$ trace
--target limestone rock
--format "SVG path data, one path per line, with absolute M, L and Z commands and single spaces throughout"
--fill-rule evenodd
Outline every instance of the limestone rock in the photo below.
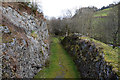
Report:
M 2 11 L 3 21 L 4 26 L 0 26 L 0 31 L 3 34 L 6 34 L 6 37 L 3 35 L 2 36 L 2 38 L 5 37 L 6 42 L 4 41 L 2 41 L 2 44 L 0 44 L 2 47 L 2 64 L 1 63 L 0 65 L 2 65 L 2 76 L 4 78 L 33 78 L 36 73 L 40 71 L 45 64 L 46 59 L 50 56 L 48 56 L 49 52 L 49 43 L 44 42 L 44 40 L 49 40 L 49 38 L 47 26 L 46 22 L 42 19 L 38 19 L 33 16 L 28 14 L 29 13 L 23 12 L 21 14 L 16 10 L 11 7 L 4 7 L 0 6 L 0 10 Z M 8 41 L 8 40 L 12 40 L 10 41 Z M 34 32 L 35 34 L 32 33 Z M 1 66 L 0 68 L 1 71 Z M 41 24 L 43 25 L 40 25 Z

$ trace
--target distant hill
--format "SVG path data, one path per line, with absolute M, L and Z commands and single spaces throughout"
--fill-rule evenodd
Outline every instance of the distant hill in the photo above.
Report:
M 80 9 L 76 11 L 76 13 L 72 18 L 73 21 L 75 25 L 76 31 L 83 34 L 101 41 L 107 43 L 113 44 L 117 39 L 116 36 L 117 38 L 118 32 L 118 6 L 119 4 L 112 6 L 109 8 L 101 10 L 98 10 L 98 9 L 94 7 L 90 7 L 80 8 Z

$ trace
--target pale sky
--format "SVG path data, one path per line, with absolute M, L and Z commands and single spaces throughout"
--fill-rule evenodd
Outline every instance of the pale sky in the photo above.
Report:
M 94 6 L 98 8 L 101 8 L 102 6 L 106 6 L 114 2 L 116 2 L 120 1 L 120 0 L 37 0 L 40 4 L 42 7 L 43 12 L 45 16 L 52 17 L 58 17 L 63 16 L 63 13 L 68 9 L 70 9 L 74 14 L 74 10 L 79 8 L 82 7 Z

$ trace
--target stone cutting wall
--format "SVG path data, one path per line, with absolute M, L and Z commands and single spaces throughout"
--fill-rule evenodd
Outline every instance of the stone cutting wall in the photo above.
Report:
M 0 25 L 0 32 L 2 35 L 0 38 L 2 41 L 0 42 L 0 46 L 2 46 L 2 54 L 0 54 L 0 57 L 2 57 L 2 78 L 33 78 L 35 74 L 41 70 L 45 65 L 45 62 L 48 57 L 49 51 L 49 38 L 47 25 L 45 21 L 46 20 L 42 18 L 44 17 L 35 18 L 35 16 L 31 14 L 31 15 L 25 12 L 23 12 L 19 13 L 17 10 L 12 8 L 13 7 L 8 6 L 6 7 L 0 6 L 0 10 L 2 13 L 2 20 L 1 18 L 2 22 Z
M 82 79 L 85 80 L 83 79 L 88 79 L 103 80 L 118 80 L 118 77 L 116 73 L 112 71 L 112 66 L 111 66 L 106 62 L 105 62 L 104 58 L 104 54 L 101 50 L 96 48 L 95 44 L 92 42 L 80 39 L 80 37 L 76 35 L 71 35 L 73 36 L 68 36 L 63 39 L 62 42 L 62 43 L 64 47 L 68 52 L 69 53 L 72 55 L 73 59 L 75 62 L 77 66 L 79 71 L 80 71 Z

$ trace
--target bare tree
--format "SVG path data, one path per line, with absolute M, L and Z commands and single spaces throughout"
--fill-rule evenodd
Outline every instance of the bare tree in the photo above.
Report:
M 66 18 L 71 18 L 72 16 L 72 11 L 68 9 L 69 10 L 67 10 L 63 12 L 63 17 Z

